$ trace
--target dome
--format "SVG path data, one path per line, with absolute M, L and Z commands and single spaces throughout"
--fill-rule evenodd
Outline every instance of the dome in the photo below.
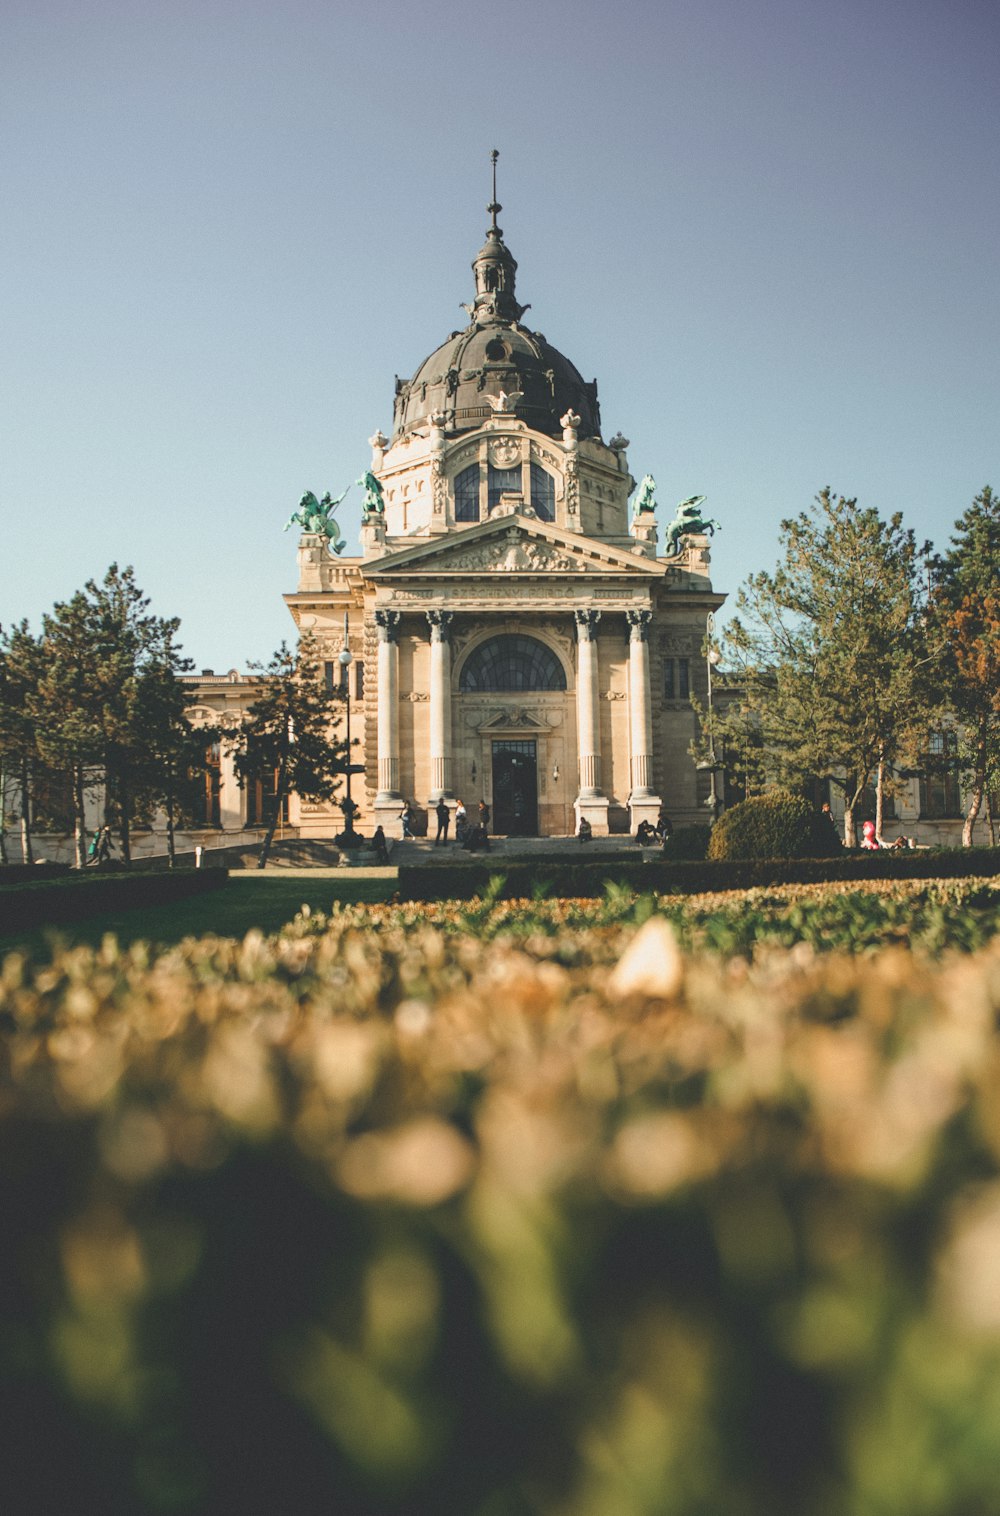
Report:
M 472 265 L 476 280 L 476 297 L 466 308 L 472 321 L 463 331 L 455 332 L 421 364 L 410 381 L 396 379 L 393 441 L 427 425 L 433 413 L 444 413 L 446 431 L 456 433 L 478 428 L 498 410 L 515 414 L 530 427 L 553 436 L 562 435 L 561 417 L 571 410 L 580 416 L 580 437 L 600 437 L 600 419 L 596 380 L 587 384 L 574 365 L 541 335 L 520 324 L 526 307 L 518 304 L 515 297 L 516 262 L 503 242 L 494 195 L 493 222 Z

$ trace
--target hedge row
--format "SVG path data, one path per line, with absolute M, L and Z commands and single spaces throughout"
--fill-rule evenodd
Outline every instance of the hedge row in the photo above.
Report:
M 127 872 L 79 874 L 50 881 L 34 879 L 20 886 L 0 886 L 0 937 L 19 931 L 80 921 L 109 911 L 170 904 L 179 900 L 217 889 L 228 882 L 227 870 L 212 868 L 199 870 L 177 870 L 169 873 Z
M 873 853 L 847 852 L 836 858 L 759 860 L 691 861 L 665 859 L 661 854 L 617 860 L 584 855 L 577 860 L 518 859 L 457 863 L 445 875 L 439 865 L 401 864 L 399 871 L 399 895 L 402 900 L 470 899 L 490 889 L 500 899 L 530 898 L 548 894 L 568 898 L 598 897 L 609 883 L 630 887 L 640 893 L 699 893 L 803 883 L 827 883 L 871 879 L 888 879 L 993 877 L 1000 874 L 1000 848 Z M 503 887 L 490 886 L 500 876 Z

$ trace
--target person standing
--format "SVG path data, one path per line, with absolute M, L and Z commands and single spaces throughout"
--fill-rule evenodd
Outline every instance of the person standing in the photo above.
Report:
M 826 800 L 821 807 L 821 825 L 823 834 L 829 837 L 831 846 L 835 846 L 835 850 L 839 851 L 842 845 L 839 829 L 832 813 L 830 802 Z
M 455 812 L 455 835 L 457 844 L 462 844 L 465 839 L 467 824 L 467 812 L 463 801 L 459 798 L 457 801 Z
M 491 816 L 490 807 L 486 804 L 485 800 L 480 800 L 478 808 L 478 823 L 483 829 L 488 836 Z
M 402 824 L 402 836 L 404 840 L 413 840 L 414 836 L 413 829 L 413 809 L 408 801 L 404 806 L 400 814 L 400 820 Z
M 447 845 L 450 817 L 450 812 L 443 795 L 439 800 L 436 807 L 437 831 L 434 846 L 441 844 Z

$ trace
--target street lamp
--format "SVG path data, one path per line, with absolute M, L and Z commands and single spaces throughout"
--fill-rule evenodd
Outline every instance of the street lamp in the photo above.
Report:
M 346 708 L 346 761 L 345 765 L 346 781 L 345 797 L 340 803 L 345 821 L 344 831 L 336 840 L 340 845 L 349 849 L 361 846 L 362 839 L 354 832 L 353 819 L 356 808 L 351 795 L 350 698 L 350 682 L 349 669 L 353 660 L 349 645 L 348 614 L 345 610 L 344 623 L 343 645 L 337 660 L 342 670 L 342 682 L 345 690 Z
M 716 772 L 718 767 L 714 743 L 713 708 L 713 668 L 719 664 L 722 657 L 712 641 L 715 628 L 714 614 L 709 612 L 706 625 L 707 706 L 709 729 L 709 759 L 710 793 L 705 805 L 710 809 L 713 821 L 716 819 L 720 804 L 716 786 Z

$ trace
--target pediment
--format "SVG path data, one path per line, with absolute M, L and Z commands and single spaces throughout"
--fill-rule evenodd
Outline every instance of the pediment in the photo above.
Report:
M 550 724 L 542 720 L 534 713 L 523 707 L 507 707 L 496 711 L 488 718 L 477 725 L 476 730 L 482 734 L 499 731 L 522 730 L 529 732 L 549 732 Z
M 373 581 L 396 581 L 413 576 L 448 574 L 465 575 L 522 573 L 528 575 L 630 575 L 643 578 L 663 578 L 664 566 L 646 557 L 516 514 L 509 514 L 465 529 L 389 553 L 362 568 L 366 578 Z

